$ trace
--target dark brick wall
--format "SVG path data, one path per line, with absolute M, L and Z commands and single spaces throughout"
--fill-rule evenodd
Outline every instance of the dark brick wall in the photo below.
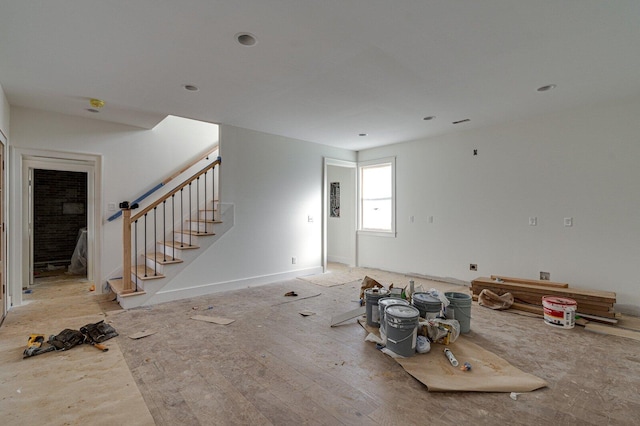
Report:
M 79 230 L 87 225 L 87 174 L 83 172 L 73 172 L 35 169 L 34 177 L 34 263 L 49 262 L 60 260 L 70 260 L 74 251 Z

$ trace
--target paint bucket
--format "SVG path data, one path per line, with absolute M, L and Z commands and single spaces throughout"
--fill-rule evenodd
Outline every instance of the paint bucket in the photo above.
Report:
M 445 315 L 447 319 L 454 319 L 458 321 L 460 325 L 460 333 L 467 333 L 470 331 L 471 307 L 472 297 L 468 294 L 456 292 L 445 292 L 445 295 L 450 303 L 446 308 Z
M 380 327 L 379 319 L 378 299 L 388 296 L 389 292 L 387 289 L 381 288 L 371 288 L 365 290 L 366 312 L 366 321 L 367 325 L 374 327 Z
M 388 306 L 398 305 L 409 306 L 409 302 L 407 300 L 390 297 L 383 297 L 378 300 L 379 315 L 380 331 L 380 336 L 384 341 L 386 337 L 386 330 L 385 311 Z
M 417 331 L 420 313 L 418 309 L 412 306 L 396 305 L 386 307 L 385 316 L 387 336 L 387 348 L 400 356 L 409 357 L 415 354 L 417 335 Z
M 427 293 L 422 292 L 418 292 L 413 294 L 412 299 L 412 304 L 419 310 L 421 318 L 429 319 L 433 319 L 437 317 L 440 313 L 442 308 L 442 304 L 441 300 Z
M 561 328 L 565 328 L 569 329 L 574 328 L 575 322 L 575 314 L 577 307 L 577 302 L 573 299 L 551 296 L 542 296 L 542 302 L 544 314 L 544 322 L 549 325 Z

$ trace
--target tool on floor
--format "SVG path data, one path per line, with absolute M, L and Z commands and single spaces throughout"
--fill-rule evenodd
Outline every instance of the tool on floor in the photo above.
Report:
M 37 355 L 55 350 L 55 347 L 48 345 L 44 347 L 42 346 L 45 341 L 45 335 L 41 334 L 31 334 L 28 339 L 27 347 L 23 353 L 23 358 L 25 358 Z
M 103 321 L 96 323 L 90 323 L 80 328 L 80 332 L 84 335 L 84 342 L 89 344 L 104 352 L 108 351 L 107 347 L 100 343 L 118 335 L 115 329 L 111 325 L 107 324 Z
M 450 349 L 446 348 L 445 347 L 444 352 L 445 354 L 449 360 L 452 366 L 457 367 L 459 364 L 453 353 L 452 353 Z

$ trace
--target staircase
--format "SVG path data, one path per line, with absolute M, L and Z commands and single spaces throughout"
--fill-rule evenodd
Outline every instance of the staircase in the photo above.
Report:
M 234 216 L 233 205 L 223 205 L 217 199 L 217 167 L 221 163 L 218 158 L 134 215 L 138 203 L 122 203 L 123 229 L 123 269 L 122 277 L 107 280 L 108 285 L 117 296 L 117 301 L 125 309 L 171 300 L 171 283 L 174 278 L 233 226 Z

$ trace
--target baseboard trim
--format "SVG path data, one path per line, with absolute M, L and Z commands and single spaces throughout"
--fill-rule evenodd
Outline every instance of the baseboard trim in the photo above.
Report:
M 220 292 L 242 289 L 267 285 L 283 281 L 291 280 L 301 276 L 321 274 L 323 271 L 321 266 L 280 273 L 252 277 L 216 283 L 211 283 L 203 285 L 157 292 L 142 305 L 154 305 L 160 303 L 213 294 Z

